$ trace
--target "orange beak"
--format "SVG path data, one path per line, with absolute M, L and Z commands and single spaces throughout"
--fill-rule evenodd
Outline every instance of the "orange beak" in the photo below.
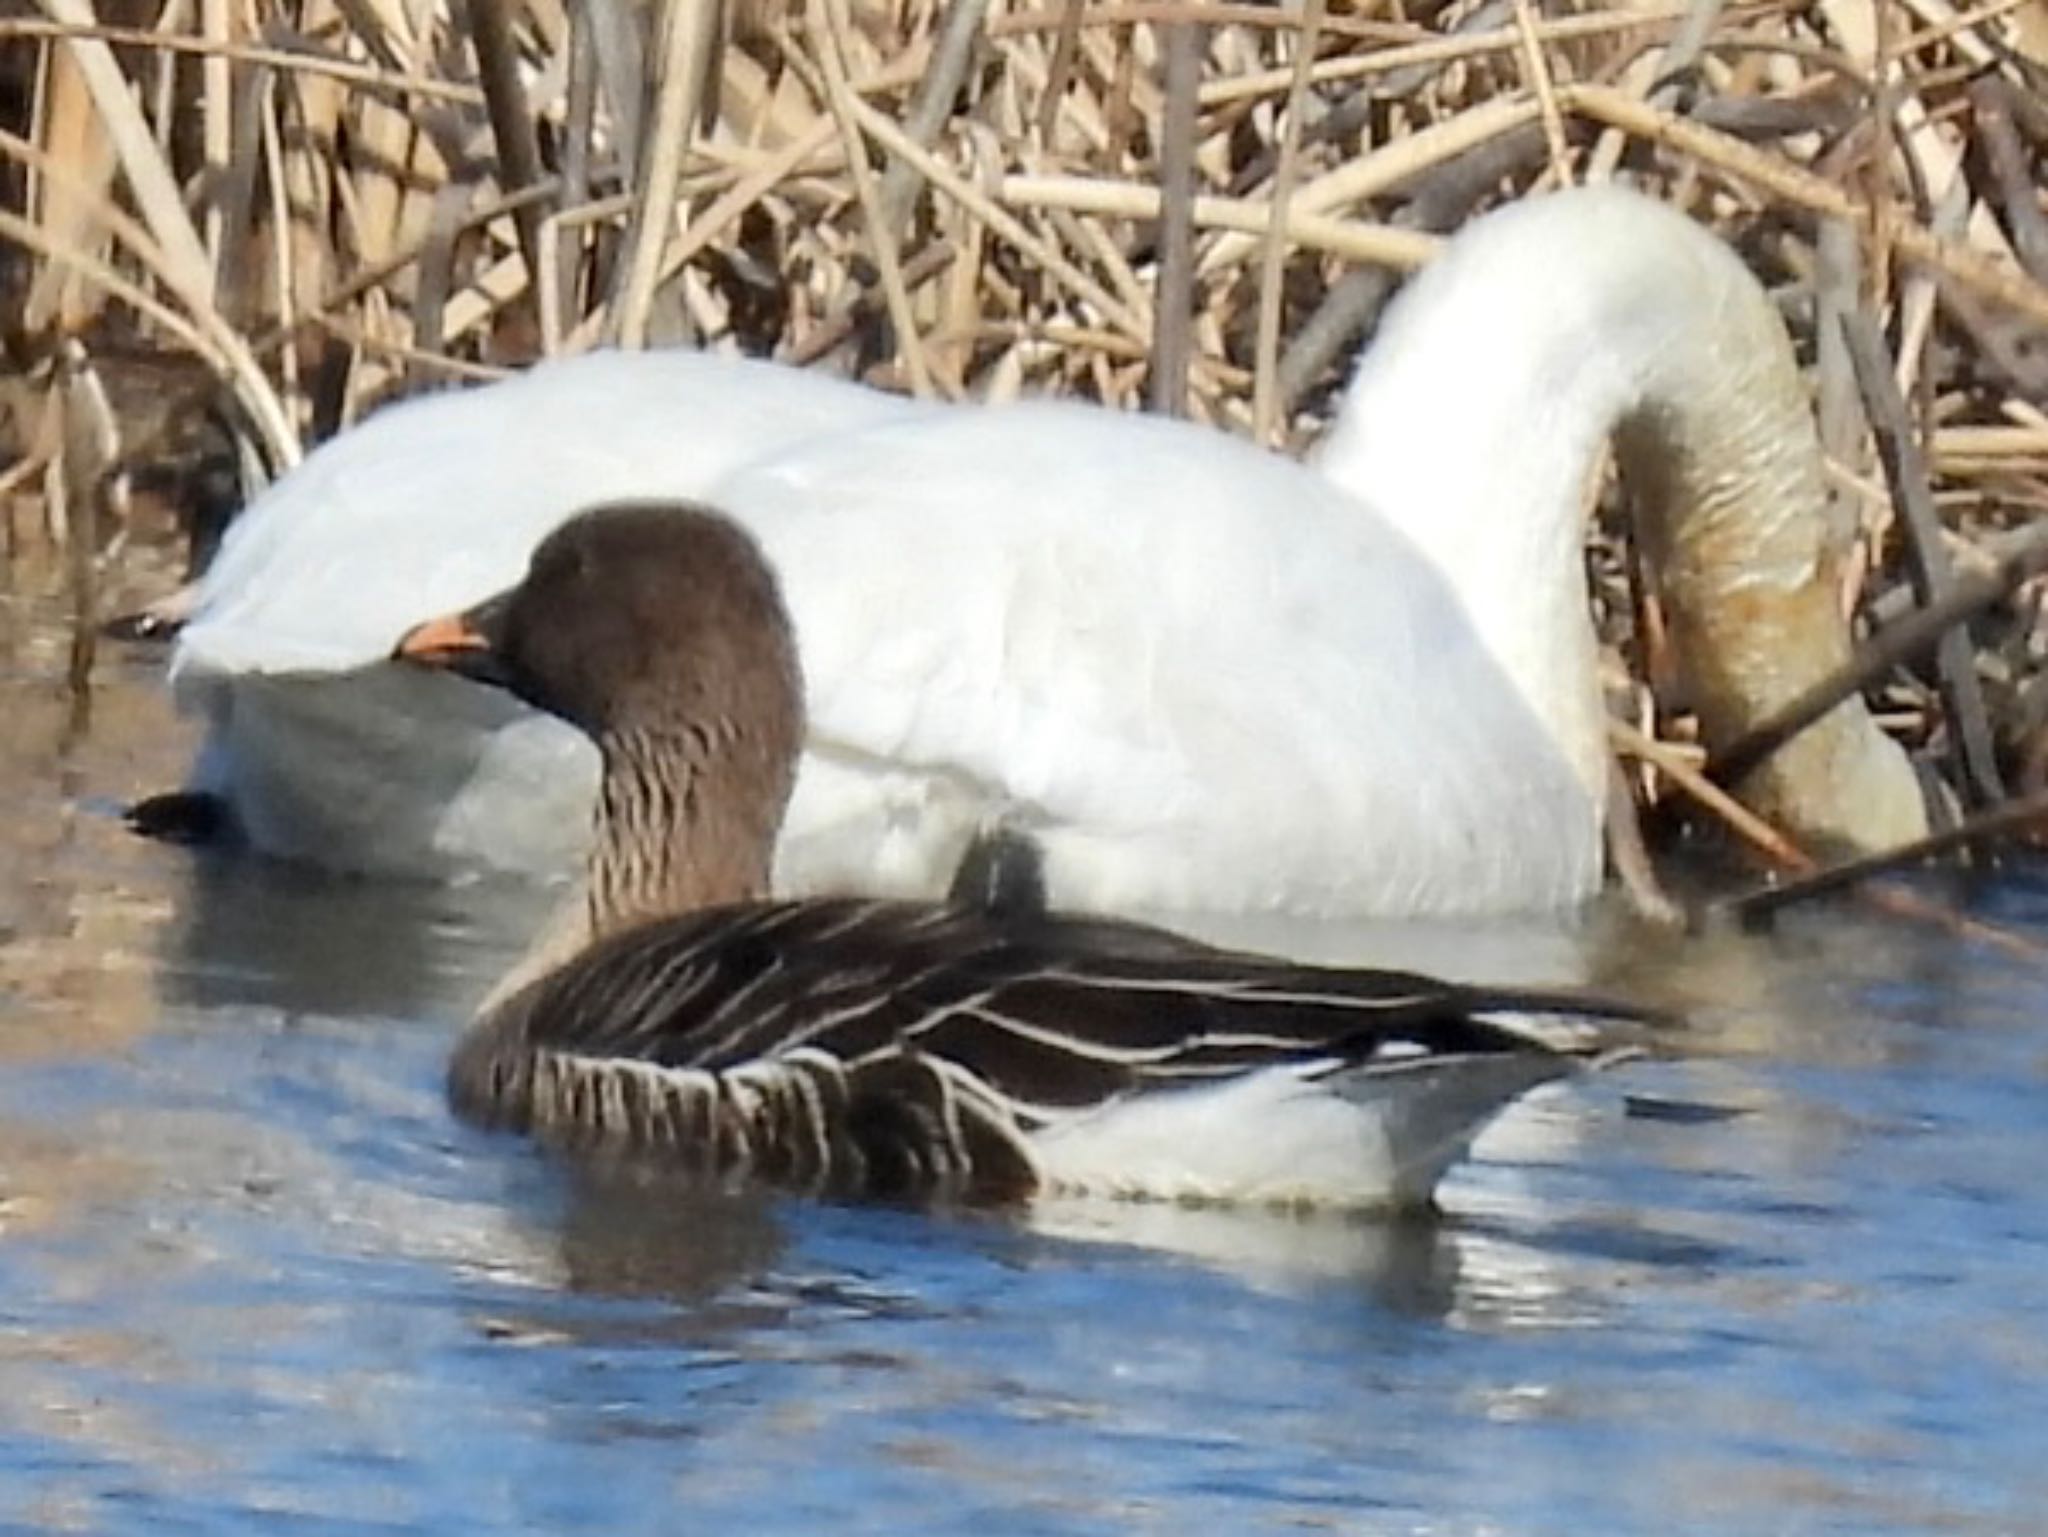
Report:
M 468 654 L 488 652 L 491 644 L 465 612 L 440 616 L 416 625 L 403 635 L 391 653 L 393 659 L 413 662 L 421 665 L 446 667 Z
M 519 692 L 500 651 L 511 594 L 504 593 L 462 611 L 430 619 L 406 631 L 390 653 L 392 659 L 454 675 L 483 685 Z

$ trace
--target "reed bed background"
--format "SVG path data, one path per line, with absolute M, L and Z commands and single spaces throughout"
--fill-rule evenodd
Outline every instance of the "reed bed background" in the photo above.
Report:
M 2036 518 L 2048 505 L 2048 13 L 2044 0 L 1654 0 L 1587 8 L 1528 0 L 1304 0 L 1286 7 L 1208 0 L 94 0 L 38 0 L 0 20 L 0 291 L 10 369 L 0 399 L 8 551 L 63 545 L 83 602 L 134 518 L 130 482 L 158 482 L 181 507 L 222 510 L 382 401 L 601 344 L 728 347 L 949 400 L 1051 394 L 1190 415 L 1292 451 L 1314 442 L 1349 357 L 1398 280 L 1473 212 L 1539 188 L 1626 175 L 1721 231 L 1777 290 L 1810 364 L 1845 525 L 1862 550 L 1844 595 L 1884 643 L 1865 675 L 1897 729 L 1940 762 L 1966 811 L 2048 783 L 2048 705 Z M 1711 800 L 1659 647 L 1655 602 L 1633 589 L 1625 521 L 1609 506 L 1593 556 L 1625 752 L 1644 800 L 1679 784 Z

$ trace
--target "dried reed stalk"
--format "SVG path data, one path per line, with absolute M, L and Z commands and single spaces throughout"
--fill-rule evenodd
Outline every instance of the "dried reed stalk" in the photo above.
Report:
M 2048 630 L 2037 619 L 2043 578 L 2005 564 L 2010 539 L 2048 505 L 2048 107 L 2048 22 L 2017 0 L 1652 1 L 1563 14 L 1526 0 L 1282 9 L 1221 0 L 1077 0 L 1009 9 L 980 0 L 830 0 L 726 10 L 713 0 L 624 7 L 555 0 L 474 0 L 457 12 L 382 0 L 180 0 L 147 29 L 111 0 L 38 0 L 35 14 L 0 17 L 0 41 L 34 64 L 36 116 L 0 123 L 0 168 L 34 188 L 30 204 L 0 209 L 0 241 L 14 250 L 10 341 L 33 355 L 81 335 L 107 370 L 121 345 L 189 352 L 209 372 L 274 470 L 314 437 L 431 378 L 493 375 L 536 356 L 687 327 L 703 345 L 811 361 L 946 396 L 1081 395 L 1132 408 L 1149 398 L 1297 451 L 1321 431 L 1346 349 L 1397 281 L 1471 211 L 1548 184 L 1626 174 L 1727 235 L 1788 298 L 1787 313 L 1811 347 L 1841 511 L 1865 547 L 1843 599 L 1895 628 L 1932 589 L 1926 561 L 2006 572 L 1940 670 L 1887 652 L 1861 677 L 1913 745 L 1966 735 L 1977 795 L 2048 753 Z M 1635 634 L 1618 518 L 1597 531 L 1598 604 L 1617 663 L 1633 667 L 1628 713 L 1678 742 L 1689 723 L 1651 698 L 1653 633 Z M 1656 797 L 1699 782 L 1684 756 L 1646 746 L 1635 785 Z M 1866 327 L 1862 370 L 1839 340 L 1844 315 Z

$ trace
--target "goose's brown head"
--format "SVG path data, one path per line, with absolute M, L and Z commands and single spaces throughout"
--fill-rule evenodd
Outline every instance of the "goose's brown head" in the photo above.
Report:
M 750 536 L 714 511 L 682 502 L 603 505 L 567 521 L 538 546 L 519 585 L 466 611 L 416 625 L 395 646 L 393 657 L 497 685 L 598 739 L 677 729 L 757 735 L 747 727 L 769 724 L 768 736 L 788 739 L 792 753 L 800 730 L 800 678 L 790 626 L 772 573 Z

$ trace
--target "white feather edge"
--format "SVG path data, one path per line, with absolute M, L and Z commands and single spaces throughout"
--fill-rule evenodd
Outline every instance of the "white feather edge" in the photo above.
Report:
M 1580 1065 L 1568 1057 L 1536 1052 L 1469 1056 L 1401 1056 L 1350 1066 L 1323 1059 L 1268 1066 L 1222 1082 L 1139 1091 L 1019 1129 L 1018 1145 L 1032 1168 L 1039 1197 L 1096 1196 L 1203 1203 L 1364 1210 L 1421 1204 L 1498 1113 L 1532 1087 L 1574 1071 Z M 846 1066 L 828 1053 L 802 1049 L 718 1071 L 552 1049 L 539 1053 L 536 1076 L 582 1076 L 603 1096 L 606 1086 L 634 1076 L 671 1094 L 729 1102 L 747 1116 L 784 1087 L 815 1103 L 809 1072 Z M 944 1059 L 927 1058 L 956 1090 L 1003 1113 L 1010 1102 L 998 1091 Z

